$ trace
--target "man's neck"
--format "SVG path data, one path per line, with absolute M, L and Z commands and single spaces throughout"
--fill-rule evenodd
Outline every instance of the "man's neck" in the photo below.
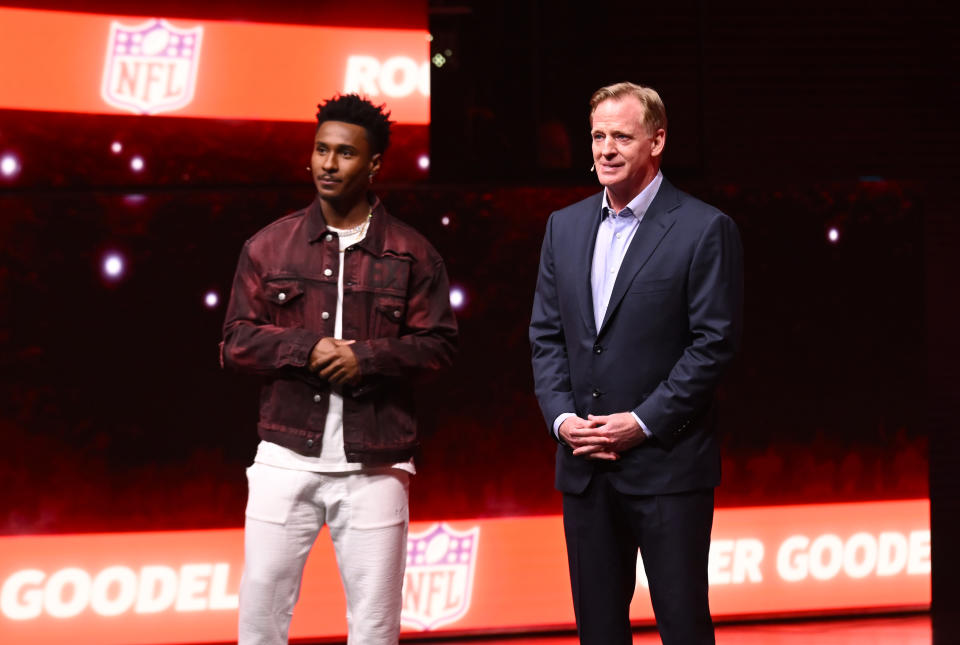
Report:
M 657 175 L 659 168 L 654 168 L 651 172 L 647 173 L 640 184 L 626 187 L 615 187 L 609 186 L 605 187 L 606 196 L 609 207 L 618 213 L 624 209 L 627 205 L 645 189 L 647 188 Z
M 344 229 L 351 228 L 360 224 L 369 216 L 371 209 L 365 195 L 362 198 L 353 202 L 349 206 L 342 203 L 335 203 L 321 198 L 321 205 L 324 217 L 328 225 L 335 228 Z
M 610 208 L 616 213 L 618 213 L 624 209 L 634 197 L 642 191 L 642 188 L 633 194 L 622 195 L 617 193 L 610 187 L 606 187 L 606 193 L 607 201 Z

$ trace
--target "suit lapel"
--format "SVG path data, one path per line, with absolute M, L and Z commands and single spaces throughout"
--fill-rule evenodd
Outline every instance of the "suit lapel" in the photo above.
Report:
M 586 203 L 587 212 L 583 213 L 583 220 L 587 225 L 582 228 L 581 239 L 576 241 L 577 247 L 575 259 L 578 267 L 577 295 L 584 324 L 594 338 L 597 334 L 594 320 L 591 275 L 594 251 L 598 229 L 601 220 L 600 211 L 602 200 L 602 193 L 598 193 L 595 197 Z
M 627 289 L 674 223 L 677 216 L 672 212 L 679 206 L 679 192 L 664 178 L 656 196 L 645 214 L 621 264 L 599 332 L 603 332 L 625 295 Z

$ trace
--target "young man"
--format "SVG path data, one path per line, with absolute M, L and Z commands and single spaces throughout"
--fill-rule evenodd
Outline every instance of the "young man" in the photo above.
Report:
M 249 239 L 241 252 L 224 326 L 222 357 L 224 366 L 265 377 L 260 399 L 259 448 L 248 474 L 249 493 L 245 526 L 245 565 L 240 589 L 239 645 L 287 644 L 289 624 L 298 595 L 304 563 L 322 526 L 329 526 L 347 602 L 348 641 L 351 645 L 394 644 L 398 641 L 408 521 L 408 477 L 415 472 L 411 457 L 418 445 L 411 377 L 450 365 L 458 336 L 444 263 L 428 241 L 409 226 L 391 217 L 370 189 L 389 142 L 390 114 L 355 95 L 344 95 L 320 104 L 310 169 L 319 195 L 310 206 L 273 222 Z
M 550 215 L 545 236 L 530 328 L 536 393 L 547 424 L 557 442 L 556 487 L 563 492 L 563 518 L 578 631 L 584 645 L 626 645 L 632 642 L 629 607 L 634 590 L 638 547 L 642 556 L 658 628 L 664 645 L 703 645 L 715 642 L 708 601 L 707 565 L 713 512 L 713 490 L 719 480 L 719 445 L 714 428 L 712 393 L 738 345 L 741 327 L 742 251 L 736 226 L 726 215 L 673 187 L 659 171 L 666 138 L 666 114 L 659 96 L 654 90 L 626 82 L 599 89 L 590 100 L 593 157 L 602 192 Z

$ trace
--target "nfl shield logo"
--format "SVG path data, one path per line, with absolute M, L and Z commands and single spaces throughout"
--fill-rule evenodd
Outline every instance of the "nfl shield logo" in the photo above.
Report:
M 175 110 L 189 104 L 194 96 L 203 31 L 203 26 L 179 30 L 164 19 L 153 19 L 137 26 L 124 26 L 117 22 L 111 24 L 101 90 L 102 97 L 110 105 L 139 114 L 154 114 Z
M 469 611 L 472 592 L 479 534 L 479 526 L 464 532 L 456 531 L 444 523 L 438 523 L 423 533 L 410 535 L 408 539 L 407 563 L 403 587 L 403 608 L 401 618 L 404 625 L 421 630 L 430 630 L 456 621 Z

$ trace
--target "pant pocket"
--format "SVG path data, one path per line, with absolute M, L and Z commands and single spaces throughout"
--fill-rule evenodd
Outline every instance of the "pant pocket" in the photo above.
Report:
M 409 474 L 403 470 L 389 468 L 373 471 L 369 470 L 349 476 L 347 483 L 349 502 L 349 524 L 352 529 L 377 529 L 398 525 L 405 525 L 409 522 L 408 509 Z
M 281 468 L 259 463 L 255 463 L 246 469 L 248 484 L 248 499 L 245 514 L 249 518 L 271 523 L 284 524 L 287 520 L 294 503 L 301 491 L 305 473 L 297 470 Z

